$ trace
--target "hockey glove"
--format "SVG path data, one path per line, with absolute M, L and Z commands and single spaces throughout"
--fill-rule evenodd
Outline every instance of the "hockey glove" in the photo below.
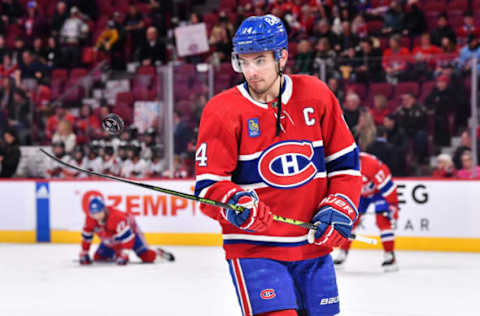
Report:
M 394 205 L 389 205 L 389 209 L 388 216 L 391 221 L 396 222 L 398 220 L 399 214 L 399 210 L 398 206 Z
M 258 197 L 254 191 L 241 191 L 236 193 L 229 199 L 228 204 L 240 205 L 246 209 L 242 212 L 238 212 L 227 208 L 224 213 L 227 220 L 240 229 L 251 231 L 264 231 L 273 223 L 273 216 L 268 206 L 262 202 L 258 200 Z
M 308 233 L 308 242 L 327 247 L 338 247 L 350 236 L 354 223 L 358 216 L 355 206 L 345 197 L 339 194 L 332 194 L 323 199 L 319 206 L 319 210 L 312 220 L 312 223 L 319 228 L 316 230 L 311 229 Z
M 79 261 L 81 265 L 87 265 L 92 263 L 92 261 L 87 251 L 82 250 L 79 255 Z
M 127 251 L 123 250 L 120 250 L 117 255 L 115 260 L 118 265 L 126 265 L 128 263 L 129 259 Z

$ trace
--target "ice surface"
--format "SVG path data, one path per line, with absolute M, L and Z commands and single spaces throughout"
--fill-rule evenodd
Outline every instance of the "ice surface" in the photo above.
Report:
M 46 244 L 26 245 L 0 244 L 0 315 L 16 316 L 21 315 L 75 316 L 112 315 L 145 316 L 152 315 L 241 316 L 222 249 L 213 247 L 163 247 L 174 253 L 177 259 L 176 263 L 139 264 L 135 255 L 130 256 L 136 262 L 123 267 L 110 264 L 96 264 L 85 267 L 79 266 L 77 260 L 79 245 L 60 245 Z M 381 269 L 382 253 L 378 251 L 352 250 L 344 270 L 337 272 L 340 292 L 342 316 L 398 316 L 479 315 L 478 309 L 480 270 L 480 254 L 424 252 L 397 252 L 400 272 L 384 273 Z

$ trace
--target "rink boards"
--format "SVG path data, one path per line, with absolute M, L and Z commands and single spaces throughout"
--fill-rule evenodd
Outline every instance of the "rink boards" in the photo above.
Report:
M 0 181 L 0 196 L 2 203 L 0 210 L 0 242 L 37 242 L 76 243 L 80 242 L 80 233 L 84 220 L 87 202 L 92 195 L 102 195 L 109 205 L 135 214 L 137 221 L 151 244 L 190 245 L 221 245 L 222 241 L 219 224 L 202 214 L 196 202 L 158 193 L 126 184 L 109 181 L 71 181 L 17 180 L 15 181 Z M 480 204 L 479 181 L 458 180 L 442 181 L 427 179 L 396 179 L 400 203 L 400 217 L 395 230 L 397 249 L 412 250 L 467 251 L 480 251 L 480 212 L 477 208 Z M 165 180 L 161 181 L 144 181 L 150 184 L 187 193 L 193 193 L 194 180 Z M 368 211 L 356 233 L 374 236 L 378 234 L 373 213 Z M 373 248 L 371 246 L 354 242 L 354 248 Z

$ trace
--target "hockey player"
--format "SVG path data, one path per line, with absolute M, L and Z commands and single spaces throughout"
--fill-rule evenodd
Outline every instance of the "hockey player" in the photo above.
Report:
M 286 30 L 280 19 L 272 15 L 250 17 L 243 21 L 233 39 L 232 63 L 234 70 L 243 74 L 246 82 L 221 93 L 210 100 L 203 110 L 197 143 L 196 160 L 196 183 L 195 194 L 201 197 L 243 206 L 246 210 L 241 212 L 205 205 L 201 206 L 203 213 L 221 222 L 224 249 L 243 315 L 294 316 L 300 310 L 308 315 L 333 315 L 339 313 L 339 301 L 334 266 L 329 252 L 348 238 L 357 215 L 356 205 L 359 201 L 361 186 L 357 146 L 342 116 L 342 111 L 336 98 L 324 83 L 314 77 L 303 75 L 283 75 L 288 56 L 288 43 Z M 301 227 L 273 221 L 273 214 L 314 223 L 318 229 L 308 231 Z
M 396 186 L 392 180 L 392 176 L 388 167 L 376 157 L 373 155 L 361 152 L 360 155 L 360 166 L 363 184 L 359 207 L 359 218 L 354 225 L 354 230 L 363 216 L 371 205 L 374 207 L 377 227 L 380 229 L 380 237 L 384 250 L 384 259 L 382 266 L 385 271 L 397 271 L 398 267 L 395 256 L 394 249 L 394 233 L 393 229 L 394 223 L 398 218 L 398 198 Z M 347 240 L 341 247 L 333 263 L 340 268 L 345 262 L 351 245 L 351 241 Z
M 87 161 L 83 147 L 81 145 L 77 145 L 73 150 L 70 157 L 69 158 L 69 163 L 77 167 L 84 169 L 87 167 Z M 66 176 L 66 177 L 77 178 L 86 178 L 88 174 L 71 169 L 65 169 L 64 172 Z
M 119 175 L 119 171 L 120 169 L 117 161 L 114 155 L 114 149 L 112 145 L 108 144 L 103 148 L 102 165 L 102 173 L 117 176 Z
M 165 170 L 166 166 L 164 158 L 164 151 L 163 147 L 159 146 L 156 146 L 151 148 L 152 155 L 151 156 L 151 160 L 148 165 L 147 172 L 147 177 L 150 178 L 155 178 L 162 177 Z
M 140 157 L 141 155 L 141 148 L 140 144 L 136 141 L 132 141 L 129 146 L 127 150 L 127 155 L 129 159 L 125 161 L 121 168 L 121 176 L 128 178 L 144 178 L 146 173 L 147 165 L 146 161 Z
M 46 177 L 53 178 L 65 178 L 65 169 L 61 167 L 61 165 L 53 160 L 50 160 L 46 163 L 48 164 L 46 170 Z M 58 158 L 62 160 L 63 161 L 68 162 L 70 158 L 66 154 L 65 150 L 65 146 L 63 142 L 55 142 L 53 143 L 52 144 L 52 151 L 56 158 Z
M 133 215 L 105 206 L 104 201 L 99 197 L 93 197 L 89 203 L 89 211 L 85 221 L 82 233 L 81 251 L 79 255 L 80 263 L 83 265 L 93 263 L 89 255 L 89 250 L 95 233 L 100 238 L 101 242 L 94 254 L 93 261 L 115 261 L 118 265 L 123 265 L 127 264 L 129 260 L 128 251 L 133 250 L 140 259 L 146 263 L 151 263 L 155 261 L 157 254 L 154 250 L 148 248 L 142 232 L 136 223 Z
M 89 153 L 88 151 L 87 168 L 88 170 L 96 172 L 101 172 L 102 170 L 102 159 L 100 155 L 100 151 L 101 147 L 100 142 L 97 140 L 93 140 L 89 147 L 88 146 Z

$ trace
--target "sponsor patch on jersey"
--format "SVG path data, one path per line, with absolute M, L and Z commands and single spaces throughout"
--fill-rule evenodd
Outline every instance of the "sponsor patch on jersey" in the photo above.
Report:
M 318 170 L 316 166 L 313 162 L 314 151 L 313 144 L 308 141 L 288 141 L 275 144 L 264 151 L 260 157 L 258 165 L 258 171 L 263 181 L 272 187 L 281 188 L 291 188 L 300 186 L 310 181 L 316 175 Z
M 276 294 L 274 289 L 265 289 L 260 292 L 260 297 L 265 300 L 274 299 L 272 298 L 276 297 Z
M 251 118 L 253 119 L 248 119 L 247 123 L 248 127 L 248 135 L 251 137 L 256 137 L 260 136 L 260 130 L 258 120 L 258 118 Z

